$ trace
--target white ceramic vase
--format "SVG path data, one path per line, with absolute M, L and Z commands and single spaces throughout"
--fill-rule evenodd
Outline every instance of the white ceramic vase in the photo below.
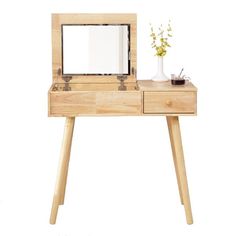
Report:
M 164 74 L 163 69 L 163 58 L 162 56 L 158 56 L 158 63 L 157 74 L 153 77 L 152 78 L 153 81 L 162 82 L 167 81 L 170 79 Z

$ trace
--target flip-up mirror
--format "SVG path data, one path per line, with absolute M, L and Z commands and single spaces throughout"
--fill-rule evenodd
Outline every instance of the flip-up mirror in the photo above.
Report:
M 125 80 L 125 83 L 132 82 L 136 82 L 136 14 L 52 14 L 52 33 L 53 55 L 53 81 L 58 82 L 85 83 L 118 83 Z
M 130 41 L 129 34 L 130 25 L 95 25 L 97 24 L 89 25 L 68 25 L 64 24 L 62 27 L 62 71 L 63 75 L 121 75 L 128 75 L 130 72 L 130 61 L 129 57 L 130 49 L 129 45 Z

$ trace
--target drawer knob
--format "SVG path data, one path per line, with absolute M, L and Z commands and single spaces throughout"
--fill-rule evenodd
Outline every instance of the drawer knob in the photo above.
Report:
M 171 100 L 167 100 L 166 103 L 167 106 L 171 106 L 172 105 L 172 101 Z

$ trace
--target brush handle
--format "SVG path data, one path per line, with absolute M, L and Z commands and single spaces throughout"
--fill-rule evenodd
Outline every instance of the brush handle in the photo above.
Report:
M 181 75 L 184 69 L 183 67 L 178 77 L 180 78 Z

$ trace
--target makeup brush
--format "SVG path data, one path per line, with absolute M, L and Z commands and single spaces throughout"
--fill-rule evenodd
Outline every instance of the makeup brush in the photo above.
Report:
M 180 79 L 182 77 L 180 77 L 184 69 L 183 67 L 178 77 Z

